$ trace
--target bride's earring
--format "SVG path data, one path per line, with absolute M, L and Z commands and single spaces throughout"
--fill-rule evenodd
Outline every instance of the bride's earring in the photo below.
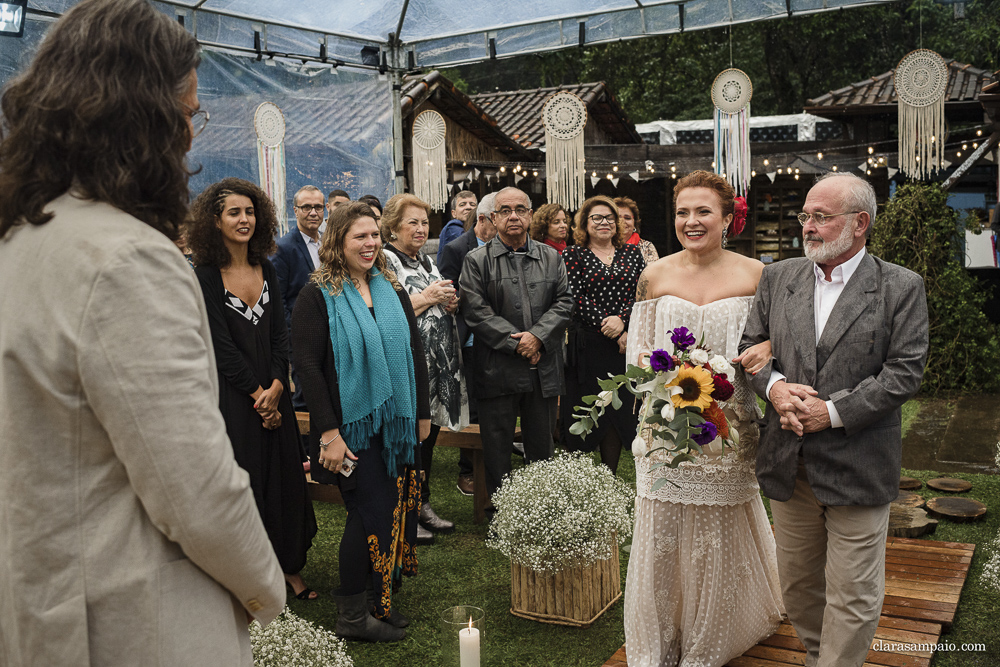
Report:
M 728 227 L 727 227 L 723 229 L 722 238 L 722 242 L 721 247 L 726 249 L 727 243 L 728 231 Z

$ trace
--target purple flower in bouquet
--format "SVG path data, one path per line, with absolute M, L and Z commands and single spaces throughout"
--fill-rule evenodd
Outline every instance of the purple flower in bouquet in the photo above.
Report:
M 650 357 L 650 365 L 653 370 L 657 372 L 665 372 L 673 370 L 676 366 L 676 363 L 671 355 L 664 350 L 660 349 L 653 351 Z
M 679 327 L 674 329 L 671 337 L 671 341 L 674 345 L 677 352 L 682 351 L 695 344 L 695 338 L 686 327 Z
M 692 440 L 702 446 L 706 445 L 713 441 L 718 436 L 718 429 L 712 422 L 707 421 L 700 425 L 700 432 L 691 434 Z

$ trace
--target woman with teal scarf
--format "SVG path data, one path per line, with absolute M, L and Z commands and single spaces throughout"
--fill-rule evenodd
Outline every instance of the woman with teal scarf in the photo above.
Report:
M 291 319 L 296 367 L 310 413 L 310 453 L 313 480 L 339 485 L 348 514 L 339 554 L 340 588 L 333 593 L 340 612 L 335 631 L 340 637 L 379 641 L 397 641 L 403 638 L 408 620 L 393 607 L 392 593 L 399 588 L 403 575 L 416 575 L 416 530 L 420 493 L 418 444 L 430 431 L 427 365 L 410 299 L 386 264 L 374 211 L 361 201 L 334 208 L 320 247 L 320 266 L 300 293 Z

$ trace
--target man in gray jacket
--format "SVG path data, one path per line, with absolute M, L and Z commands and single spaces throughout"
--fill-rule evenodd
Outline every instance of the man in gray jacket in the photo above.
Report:
M 768 366 L 749 379 L 757 393 L 770 401 L 755 464 L 761 489 L 771 500 L 780 580 L 788 616 L 807 651 L 806 667 L 861 667 L 878 624 L 884 593 L 885 542 L 890 502 L 897 496 L 901 455 L 900 406 L 919 390 L 928 349 L 928 317 L 923 282 L 918 274 L 867 254 L 864 243 L 875 216 L 876 202 L 873 187 L 856 176 L 840 174 L 822 179 L 808 192 L 800 217 L 806 258 L 783 260 L 764 269 L 739 350 L 770 339 L 774 356 Z
M 496 193 L 492 217 L 498 235 L 485 245 L 469 252 L 465 259 L 460 279 L 461 313 L 473 335 L 473 354 L 477 373 L 468 380 L 477 399 L 488 493 L 493 496 L 509 467 L 516 421 L 520 413 L 526 463 L 550 457 L 554 452 L 553 437 L 556 398 L 564 391 L 564 333 L 572 311 L 573 302 L 562 257 L 554 250 L 527 237 L 532 214 L 530 198 L 518 188 L 508 187 Z

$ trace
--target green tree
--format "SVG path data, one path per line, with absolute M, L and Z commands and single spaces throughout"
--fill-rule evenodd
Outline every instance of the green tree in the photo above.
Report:
M 922 391 L 933 394 L 944 391 L 979 392 L 1000 390 L 1000 331 L 986 317 L 982 309 L 988 295 L 962 266 L 960 241 L 965 231 L 965 219 L 960 219 L 958 212 L 947 205 L 947 193 L 937 184 L 908 183 L 899 188 L 877 217 L 870 241 L 870 251 L 883 259 L 909 268 L 923 277 L 927 296 L 930 344 Z

